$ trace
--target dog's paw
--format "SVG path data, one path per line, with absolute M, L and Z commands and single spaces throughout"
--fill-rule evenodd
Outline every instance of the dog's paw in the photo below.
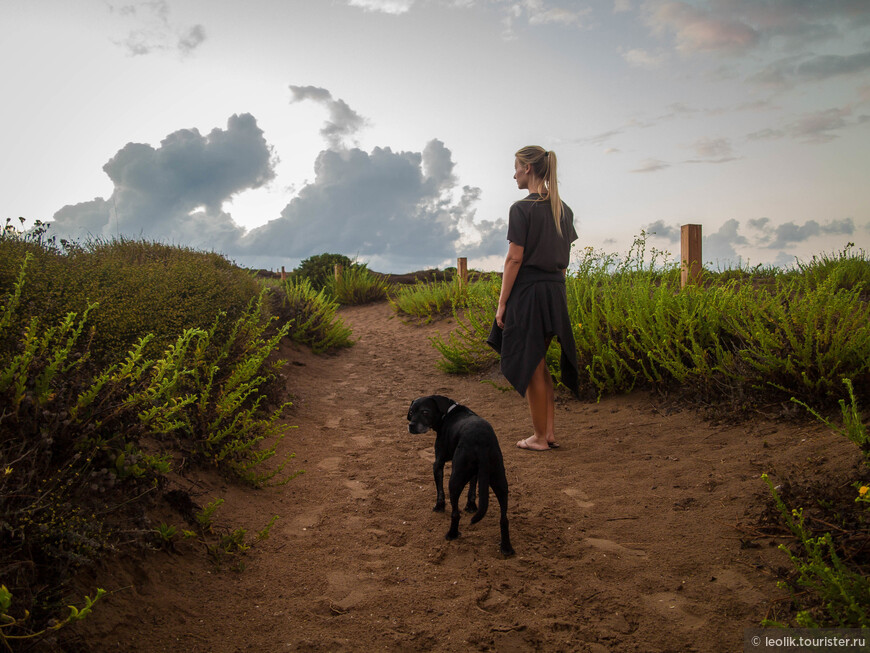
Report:
M 445 536 L 445 540 L 454 540 L 458 538 L 461 534 L 458 530 L 454 531 L 450 530 Z
M 503 544 L 500 545 L 500 550 L 503 556 L 513 556 L 515 553 L 514 549 L 509 545 L 506 546 Z
M 445 503 L 436 503 L 432 510 L 435 512 L 444 512 L 445 510 Z

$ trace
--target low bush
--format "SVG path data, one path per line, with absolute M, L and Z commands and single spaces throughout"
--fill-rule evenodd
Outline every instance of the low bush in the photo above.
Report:
M 326 292 L 341 305 L 359 305 L 386 300 L 390 289 L 390 284 L 382 278 L 375 276 L 364 264 L 354 264 L 343 268 L 339 278 L 332 277 L 325 287 Z
M 64 242 L 61 247 L 48 237 L 43 227 L 24 234 L 7 231 L 0 239 L 0 289 L 13 283 L 26 254 L 33 256 L 28 271 L 28 283 L 21 297 L 19 312 L 20 320 L 36 316 L 47 322 L 56 321 L 70 312 L 82 314 L 90 304 L 98 303 L 102 309 L 91 316 L 91 324 L 95 330 L 89 353 L 99 363 L 110 363 L 122 355 L 146 333 L 154 335 L 146 351 L 153 356 L 186 329 L 209 326 L 220 311 L 229 318 L 219 326 L 218 337 L 225 337 L 230 324 L 244 312 L 249 303 L 260 291 L 261 285 L 251 273 L 234 265 L 220 255 L 151 242 L 126 239 L 92 240 L 82 245 Z
M 326 289 L 315 290 L 308 278 L 289 278 L 283 284 L 283 293 L 275 304 L 275 309 L 288 326 L 288 336 L 295 341 L 310 346 L 315 353 L 322 353 L 333 349 L 352 346 L 351 331 L 337 315 L 338 303 L 329 297 Z
M 341 265 L 343 269 L 348 269 L 353 265 L 353 261 L 348 257 L 340 254 L 323 253 L 306 258 L 292 271 L 291 276 L 296 280 L 307 279 L 314 290 L 319 291 L 327 287 L 334 278 L 335 274 L 335 265 Z

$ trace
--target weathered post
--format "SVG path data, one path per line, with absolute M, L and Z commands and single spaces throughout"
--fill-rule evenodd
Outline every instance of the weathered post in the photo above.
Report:
M 467 286 L 468 282 L 468 278 L 467 257 L 461 257 L 457 259 L 457 273 L 459 277 L 461 286 Z
M 689 224 L 681 226 L 681 287 L 700 282 L 702 270 L 702 226 L 698 224 Z
M 282 266 L 281 269 L 281 280 L 284 281 L 285 281 L 287 277 L 284 266 Z
M 343 266 L 340 264 L 335 264 L 334 267 L 334 277 L 336 282 L 340 281 L 342 276 L 343 270 Z

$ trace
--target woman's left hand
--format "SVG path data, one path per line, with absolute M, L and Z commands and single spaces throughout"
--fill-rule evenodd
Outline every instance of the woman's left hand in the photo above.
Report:
M 495 320 L 498 327 L 502 329 L 504 328 L 504 323 L 505 305 L 499 304 L 496 314 Z

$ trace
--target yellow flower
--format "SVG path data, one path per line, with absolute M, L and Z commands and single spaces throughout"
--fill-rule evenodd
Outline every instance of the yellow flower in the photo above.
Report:
M 5 475 L 9 475 L 13 472 L 13 468 L 8 466 L 7 466 L 4 471 Z
M 870 491 L 870 487 L 866 486 L 861 486 L 859 489 L 859 494 L 860 496 L 864 496 Z

